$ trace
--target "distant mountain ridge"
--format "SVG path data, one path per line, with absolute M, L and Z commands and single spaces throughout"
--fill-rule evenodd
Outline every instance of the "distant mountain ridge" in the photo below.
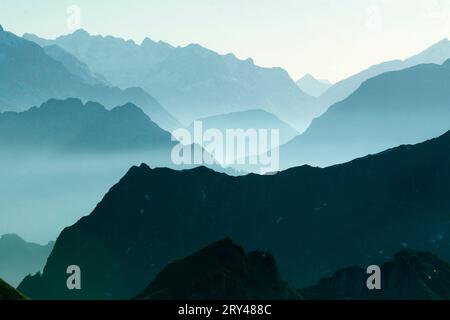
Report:
M 290 77 L 286 71 L 280 68 L 264 68 L 256 66 L 251 59 L 239 60 L 233 54 L 221 55 L 194 43 L 185 47 L 175 47 L 163 42 L 155 42 L 147 38 L 140 46 L 134 42 L 112 37 L 92 36 L 84 30 L 79 30 L 72 34 L 60 37 L 55 40 L 46 40 L 30 34 L 24 34 L 25 38 L 44 46 L 55 44 L 66 50 L 88 65 L 93 71 L 106 77 L 108 81 L 123 88 L 140 86 L 158 99 L 171 113 L 185 125 L 189 125 L 195 119 L 252 109 L 262 109 L 271 113 L 300 130 L 304 130 L 316 113 L 314 106 L 314 99 L 301 91 Z
M 125 105 L 108 110 L 98 103 L 90 102 L 83 104 L 81 100 L 72 98 L 64 100 L 49 100 L 40 106 L 21 113 L 8 112 L 0 113 L 0 145 L 4 148 L 10 148 L 15 149 L 28 147 L 29 149 L 40 148 L 46 148 L 71 152 L 79 151 L 100 152 L 116 150 L 122 152 L 136 150 L 167 149 L 168 152 L 176 143 L 171 141 L 171 134 L 161 129 L 140 109 L 132 104 Z
M 332 86 L 332 83 L 327 80 L 319 80 L 315 78 L 310 74 L 307 74 L 296 82 L 300 89 L 306 93 L 314 97 L 319 97 L 325 92 Z
M 299 134 L 293 127 L 282 121 L 274 115 L 263 110 L 255 109 L 256 110 L 251 110 L 226 114 L 198 119 L 196 121 L 201 122 L 204 131 L 211 129 L 216 129 L 221 131 L 225 135 L 227 129 L 257 130 L 266 130 L 270 133 L 271 129 L 279 130 L 280 138 L 280 145 L 287 142 Z M 188 128 L 192 133 L 193 131 L 194 124 L 191 124 Z
M 10 284 L 17 287 L 25 277 L 31 274 L 35 274 L 42 270 L 53 248 L 54 242 L 51 242 L 46 245 L 41 245 L 33 243 L 27 242 L 15 234 L 8 234 L 0 237 L 0 278 L 4 279 Z
M 53 47 L 44 49 L 32 42 L 5 31 L 0 31 L 0 99 L 3 103 L 0 107 L 0 111 L 22 111 L 51 99 L 79 98 L 88 101 L 95 101 L 109 107 L 130 103 L 134 103 L 144 110 L 151 118 L 161 126 L 171 130 L 180 126 L 178 122 L 152 97 L 140 88 L 129 88 L 122 90 L 116 87 L 111 87 L 94 79 L 88 68 L 68 53 Z
M 232 177 L 204 168 L 198 168 L 181 172 L 167 169 L 151 169 L 147 166 L 133 167 L 107 194 L 92 213 L 61 233 L 42 275 L 26 278 L 19 289 L 33 298 L 84 299 L 121 299 L 137 296 L 168 263 L 225 237 L 235 239 L 251 250 L 257 249 L 271 252 L 278 263 L 281 273 L 288 283 L 297 287 L 307 287 L 345 266 L 380 264 L 390 260 L 390 256 L 406 247 L 438 254 L 444 259 L 450 260 L 449 221 L 450 204 L 448 196 L 450 189 L 450 131 L 441 137 L 416 145 L 403 146 L 344 164 L 323 169 L 307 167 L 298 167 L 270 176 L 249 175 L 242 177 Z M 92 275 L 84 280 L 84 290 L 70 293 L 65 286 L 66 266 L 75 262 Z
M 450 129 L 450 89 L 447 85 L 450 81 L 450 68 L 447 62 L 442 65 L 432 64 L 424 64 L 397 71 L 384 73 L 365 82 L 352 94 L 346 99 L 330 107 L 328 111 L 314 120 L 309 128 L 280 149 L 280 157 L 283 168 L 306 164 L 323 167 L 348 161 L 403 144 L 412 144 L 424 141 L 443 134 Z
M 429 47 L 423 51 L 411 57 L 404 60 L 393 60 L 374 65 L 368 68 L 335 84 L 322 94 L 318 100 L 316 106 L 322 111 L 326 111 L 326 109 L 334 104 L 343 100 L 359 88 L 359 86 L 369 79 L 380 75 L 387 72 L 397 71 L 415 66 L 421 64 L 427 64 L 431 63 L 436 64 L 441 64 L 445 61 L 450 58 L 450 42 L 448 39 L 444 39 Z

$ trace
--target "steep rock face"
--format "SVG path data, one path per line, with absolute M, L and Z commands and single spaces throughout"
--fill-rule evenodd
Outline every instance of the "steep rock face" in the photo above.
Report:
M 204 168 L 182 171 L 166 169 L 151 169 L 147 166 L 133 167 L 123 179 L 112 188 L 92 213 L 61 233 L 42 275 L 28 278 L 21 284 L 20 289 L 32 298 L 91 298 L 95 299 L 128 298 L 135 296 L 170 262 L 225 237 L 233 238 L 250 250 L 264 250 L 273 254 L 286 281 L 296 287 L 306 287 L 344 266 L 386 262 L 392 254 L 407 246 L 418 250 L 435 252 L 445 259 L 450 258 L 449 225 L 450 202 L 448 196 L 450 189 L 450 132 L 438 138 L 415 146 L 402 146 L 377 155 L 356 160 L 346 164 L 323 169 L 307 167 L 294 168 L 271 176 L 250 175 L 242 177 L 232 177 Z M 84 271 L 84 290 L 69 292 L 65 286 L 67 265 L 78 264 Z
M 242 247 L 235 244 L 229 238 L 213 244 L 181 260 L 173 262 L 163 269 L 144 292 L 139 295 L 136 299 L 163 300 L 216 300 L 225 299 L 254 300 L 277 299 L 301 299 L 300 294 L 289 288 L 281 279 L 274 259 L 270 254 L 262 252 L 245 253 Z
M 363 268 L 358 267 L 354 267 L 341 270 L 336 273 L 330 278 L 321 280 L 317 285 L 303 290 L 304 294 L 307 299 L 329 299 L 346 300 L 350 299 L 363 300 L 371 299 L 386 300 L 430 300 L 441 299 L 446 300 L 450 299 L 450 265 L 432 254 L 424 252 L 414 252 L 405 250 L 397 254 L 393 260 L 386 263 L 380 267 L 381 273 L 381 290 L 369 290 L 366 285 L 366 281 L 369 276 Z

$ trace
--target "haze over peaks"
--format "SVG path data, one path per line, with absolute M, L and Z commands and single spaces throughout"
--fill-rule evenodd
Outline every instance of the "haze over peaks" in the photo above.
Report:
M 314 97 L 318 97 L 321 95 L 332 86 L 332 83 L 327 80 L 319 80 L 315 78 L 311 75 L 310 74 L 306 74 L 305 76 L 300 79 L 296 82 L 300 89 L 306 93 Z
M 277 261 L 281 273 L 288 283 L 297 287 L 309 286 L 338 269 L 351 265 L 368 265 L 384 263 L 405 246 L 438 254 L 444 259 L 450 259 L 450 245 L 445 236 L 450 233 L 448 195 L 450 191 L 450 131 L 441 137 L 413 146 L 403 146 L 372 156 L 324 169 L 306 167 L 298 167 L 270 176 L 249 175 L 242 177 L 232 177 L 203 167 L 185 171 L 176 171 L 168 169 L 151 169 L 146 165 L 132 168 L 108 193 L 89 216 L 85 217 L 61 233 L 42 276 L 27 277 L 19 288 L 32 298 L 81 299 L 127 299 L 140 294 L 158 273 L 170 262 L 188 255 L 198 249 L 228 236 L 251 250 L 258 249 L 271 252 Z M 64 267 L 75 260 L 90 271 L 91 277 L 84 279 L 84 289 L 80 291 L 68 291 L 65 285 L 66 276 Z
M 280 148 L 280 157 L 283 168 L 305 164 L 323 166 L 327 166 L 352 160 L 352 159 L 374 153 L 403 144 L 414 144 L 438 136 L 450 129 L 450 87 L 446 84 L 450 83 L 450 69 L 447 65 L 429 64 L 423 64 L 398 71 L 388 72 L 367 80 L 357 90 L 344 100 L 331 106 L 323 115 L 315 119 L 305 132 Z
M 251 109 L 262 109 L 272 113 L 300 130 L 304 130 L 316 113 L 312 106 L 314 99 L 301 91 L 285 70 L 278 68 L 263 68 L 255 65 L 251 59 L 239 60 L 232 54 L 222 55 L 196 44 L 191 44 L 184 47 L 174 47 L 162 42 L 156 42 L 146 39 L 139 45 L 134 42 L 109 36 L 105 37 L 89 35 L 85 30 L 80 31 L 52 40 L 41 39 L 36 36 L 27 34 L 23 36 L 41 45 L 55 44 L 63 48 L 88 65 L 91 70 L 104 76 L 110 83 L 123 87 L 138 86 L 143 88 L 158 99 L 172 114 L 186 125 L 197 119 L 226 113 L 243 111 Z
M 161 126 L 170 130 L 180 126 L 176 120 L 152 97 L 140 88 L 130 88 L 123 90 L 116 87 L 111 87 L 103 81 L 85 65 L 67 52 L 54 47 L 44 49 L 32 42 L 5 31 L 0 31 L 0 82 L 0 111 L 22 111 L 53 98 L 62 99 L 74 97 L 89 101 L 96 101 L 108 107 L 112 107 L 129 103 L 134 103 L 144 110 L 151 118 Z

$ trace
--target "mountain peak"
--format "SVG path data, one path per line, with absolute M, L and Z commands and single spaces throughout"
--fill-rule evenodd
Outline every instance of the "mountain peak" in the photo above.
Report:
M 318 97 L 321 95 L 333 85 L 327 80 L 320 80 L 315 78 L 315 77 L 308 73 L 296 82 L 299 88 L 306 93 L 314 97 Z
M 80 36 L 90 36 L 89 32 L 88 32 L 85 30 L 81 28 L 73 32 L 73 35 Z
M 0 23 L 0 32 L 3 32 L 4 30 L 2 25 Z
M 142 41 L 141 46 L 152 45 L 156 44 L 157 43 L 153 40 L 147 37 Z

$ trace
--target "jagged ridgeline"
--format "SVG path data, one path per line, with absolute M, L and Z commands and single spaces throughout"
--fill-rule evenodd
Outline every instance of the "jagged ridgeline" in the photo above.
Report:
M 157 100 L 140 88 L 134 87 L 123 89 L 111 86 L 94 73 L 83 63 L 66 51 L 58 47 L 42 48 L 35 43 L 16 36 L 12 33 L 0 29 L 0 112 L 7 111 L 23 111 L 33 106 L 39 105 L 50 99 L 63 99 L 73 97 L 79 98 L 85 101 L 96 101 L 109 108 L 130 103 L 136 104 L 161 127 L 167 130 L 172 130 L 181 126 L 163 107 Z
M 137 299 L 160 300 L 219 300 L 223 299 L 256 300 L 300 300 L 304 299 L 313 300 L 435 300 L 450 300 L 450 265 L 431 253 L 406 250 L 397 253 L 395 257 L 381 266 L 380 290 L 369 289 L 367 285 L 368 275 L 366 269 L 359 266 L 350 267 L 336 272 L 332 277 L 323 279 L 313 286 L 305 289 L 293 289 L 283 282 L 277 268 L 276 262 L 270 253 L 257 251 L 245 254 L 243 248 L 233 242 L 229 238 L 215 243 L 183 259 L 173 262 L 163 269 Z
M 151 169 L 147 166 L 133 167 L 119 183 L 112 188 L 92 213 L 61 233 L 42 275 L 26 278 L 18 288 L 33 298 L 80 299 L 128 299 L 141 293 L 160 271 L 169 263 L 225 237 L 230 237 L 249 250 L 264 250 L 272 253 L 285 280 L 295 287 L 308 287 L 337 270 L 352 265 L 380 264 L 389 260 L 392 255 L 406 247 L 438 254 L 444 259 L 450 259 L 450 243 L 447 236 L 450 231 L 450 203 L 448 195 L 450 188 L 450 132 L 440 137 L 414 146 L 403 146 L 341 165 L 324 169 L 307 167 L 294 168 L 272 176 L 251 175 L 240 177 L 232 177 L 204 168 L 182 171 L 166 169 Z M 68 291 L 66 285 L 68 265 L 78 264 L 83 272 L 83 290 Z
M 272 299 L 293 300 L 302 299 L 300 292 L 290 288 L 281 279 L 275 260 L 269 253 L 257 251 L 245 254 L 245 250 L 230 239 L 226 239 L 215 243 L 181 260 L 176 261 L 170 264 L 161 271 L 152 282 L 136 299 L 161 300 L 219 300 L 224 299 L 253 300 L 265 300 Z
M 450 300 L 450 265 L 433 254 L 426 252 L 416 252 L 405 250 L 395 255 L 395 257 L 380 267 L 382 271 L 381 284 L 381 290 L 368 290 L 366 283 L 368 275 L 365 269 L 357 266 L 341 270 L 335 273 L 332 277 L 321 280 L 317 285 L 301 290 L 306 299 L 325 300 L 374 300 Z

